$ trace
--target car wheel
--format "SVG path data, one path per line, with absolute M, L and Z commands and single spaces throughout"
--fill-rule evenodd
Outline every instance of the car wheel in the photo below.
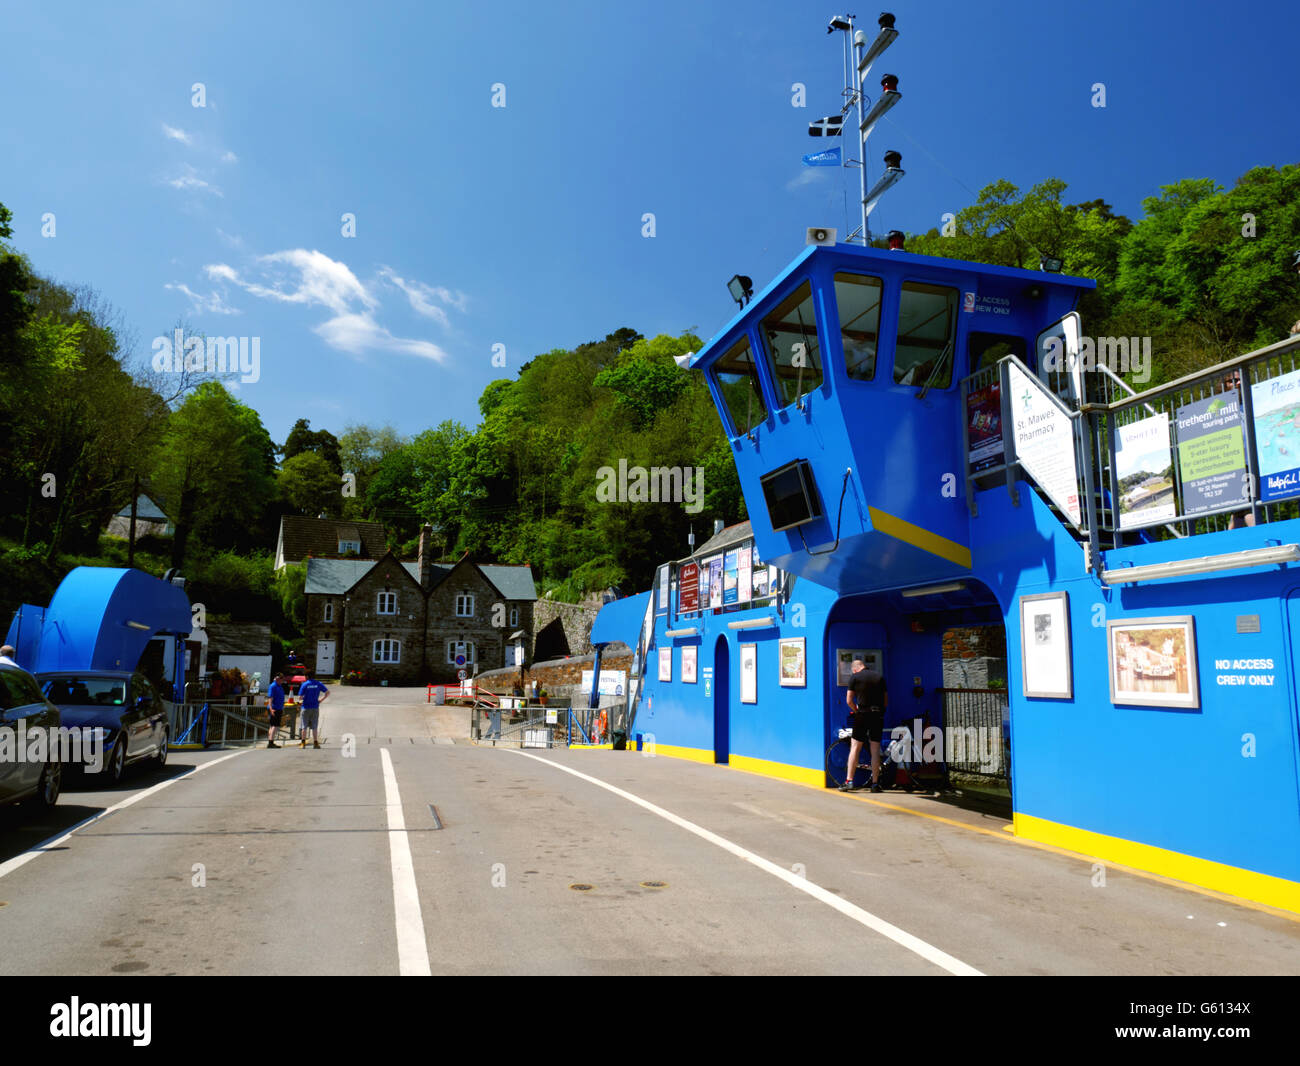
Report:
M 108 766 L 108 780 L 110 784 L 115 785 L 119 784 L 124 776 L 125 766 L 125 742 L 120 738 L 116 743 L 110 756 Z
M 167 729 L 164 729 L 158 753 L 156 757 L 155 764 L 158 769 L 164 768 L 167 762 L 169 737 Z
M 29 807 L 46 810 L 53 808 L 56 804 L 60 794 L 61 788 L 62 766 L 60 762 L 52 762 L 45 765 L 38 783 L 37 791 L 28 801 Z

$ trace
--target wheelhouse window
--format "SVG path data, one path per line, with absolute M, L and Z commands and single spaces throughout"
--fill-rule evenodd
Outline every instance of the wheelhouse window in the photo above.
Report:
M 762 332 L 775 373 L 778 395 L 782 406 L 788 406 L 821 386 L 823 381 L 821 353 L 818 338 L 811 284 L 805 281 L 763 321 Z
M 904 282 L 902 286 L 894 364 L 894 383 L 923 388 L 945 388 L 951 383 L 958 297 L 957 289 L 916 282 Z
M 472 617 L 474 613 L 474 599 L 473 595 L 463 593 L 456 596 L 455 613 L 457 617 Z
M 372 661 L 377 664 L 398 664 L 401 660 L 401 641 L 394 639 L 384 638 L 373 641 L 373 654 Z
M 377 614 L 386 615 L 395 615 L 397 612 L 397 601 L 395 591 L 382 591 L 377 594 L 377 603 L 376 610 Z
M 973 373 L 996 365 L 1000 360 L 1008 355 L 1013 355 L 1025 362 L 1027 345 L 1024 338 L 1012 335 L 973 331 L 969 334 L 968 343 L 970 372 Z
M 743 435 L 766 419 L 766 408 L 762 395 L 758 370 L 748 341 L 743 339 L 709 368 L 709 372 L 723 397 L 736 435 Z
M 879 278 L 856 274 L 840 273 L 835 275 L 835 290 L 841 340 L 846 369 L 850 379 L 866 381 L 874 378 L 876 364 L 883 285 Z

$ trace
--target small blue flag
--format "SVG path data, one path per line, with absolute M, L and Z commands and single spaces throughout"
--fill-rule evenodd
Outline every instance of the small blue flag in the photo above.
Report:
M 841 166 L 841 148 L 837 147 L 821 152 L 804 155 L 802 159 L 803 165 L 812 167 L 819 166 Z

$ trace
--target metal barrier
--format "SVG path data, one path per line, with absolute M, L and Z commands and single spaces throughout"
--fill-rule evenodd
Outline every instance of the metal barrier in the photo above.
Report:
M 573 707 L 569 699 L 549 700 L 547 705 L 527 704 L 517 709 L 499 709 L 490 705 L 477 705 L 471 709 L 470 737 L 479 743 L 493 746 L 538 747 L 563 747 L 609 743 L 619 734 L 626 735 L 627 702 L 601 708 Z
M 1005 689 L 939 689 L 943 699 L 944 760 L 950 771 L 1010 780 L 1010 746 L 1007 713 L 1008 701 Z
M 169 723 L 169 736 L 174 742 L 185 733 L 200 715 L 204 707 L 209 708 L 205 740 L 207 746 L 223 746 L 239 744 L 255 744 L 266 737 L 270 725 L 264 720 L 260 721 L 252 716 L 260 709 L 250 701 L 192 701 L 183 703 L 166 703 Z M 289 712 L 297 708 L 285 708 Z

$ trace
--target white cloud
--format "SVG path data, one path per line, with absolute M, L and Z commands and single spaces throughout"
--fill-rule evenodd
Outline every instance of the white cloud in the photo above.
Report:
M 186 285 L 182 283 L 169 283 L 164 286 L 164 289 L 181 292 L 192 301 L 194 311 L 217 314 L 242 314 L 240 310 L 225 303 L 223 296 L 215 291 L 205 297 L 193 291 Z
M 184 144 L 189 145 L 193 143 L 192 136 L 182 129 L 176 128 L 163 123 L 162 128 L 165 136 L 171 139 L 176 140 Z
M 445 327 L 450 325 L 445 309 L 432 301 L 436 300 L 457 310 L 464 311 L 467 305 L 467 299 L 463 293 L 455 292 L 444 287 L 432 286 L 418 281 L 409 282 L 399 276 L 390 267 L 383 267 L 380 272 L 380 276 L 402 291 L 407 297 L 412 308 L 418 313 L 436 321 Z
M 224 196 L 219 188 L 199 176 L 199 172 L 193 167 L 187 164 L 182 174 L 174 178 L 166 179 L 166 184 L 179 190 L 205 192 L 220 197 Z
M 222 162 L 228 163 L 232 164 L 238 162 L 238 156 L 232 151 L 226 151 L 221 158 Z
M 370 350 L 385 350 L 427 358 L 440 363 L 446 360 L 448 354 L 437 345 L 428 341 L 395 337 L 385 328 L 376 323 L 369 313 L 350 313 L 337 316 L 314 328 L 314 332 L 333 348 L 356 355 L 361 355 Z
M 229 234 L 219 227 L 217 227 L 216 232 L 219 238 L 228 245 L 235 248 L 242 248 L 244 244 L 242 237 Z
M 238 307 L 230 307 L 219 292 L 211 292 L 206 296 L 202 296 L 181 282 L 176 282 L 161 286 L 176 292 L 183 292 L 194 306 L 194 312 L 206 312 L 210 315 L 243 315 Z
M 827 172 L 833 168 L 804 167 L 796 177 L 786 183 L 785 188 L 791 190 L 817 183 L 828 176 Z
M 236 285 L 252 296 L 281 302 L 328 309 L 332 316 L 312 330 L 331 347 L 358 356 L 371 351 L 395 352 L 443 363 L 448 355 L 441 347 L 427 340 L 397 337 L 374 318 L 381 304 L 374 290 L 361 282 L 346 264 L 316 250 L 291 249 L 255 258 L 253 270 L 260 276 L 246 277 L 228 263 L 207 264 L 204 269 L 209 280 Z M 405 293 L 416 311 L 447 325 L 447 314 L 434 300 L 461 310 L 467 303 L 463 293 L 404 280 L 385 267 L 380 274 Z

